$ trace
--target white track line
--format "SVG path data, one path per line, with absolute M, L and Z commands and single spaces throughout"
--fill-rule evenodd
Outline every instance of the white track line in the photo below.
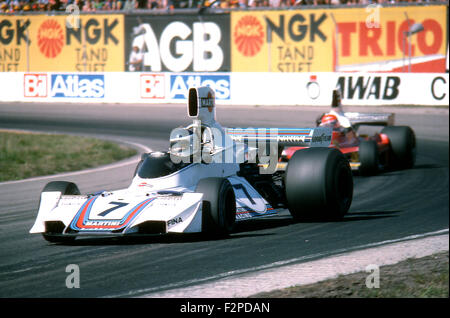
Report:
M 364 260 L 369 260 L 372 253 L 376 253 L 378 260 L 375 264 L 380 266 L 385 264 L 387 259 L 394 259 L 398 262 L 406 258 L 415 257 L 414 252 L 419 250 L 414 246 L 425 239 L 433 241 L 439 236 L 439 248 L 433 248 L 428 246 L 425 250 L 431 253 L 441 250 L 444 241 L 444 249 L 448 250 L 448 228 L 442 230 L 409 236 L 397 239 L 381 241 L 327 252 L 314 254 L 254 267 L 231 271 L 203 278 L 188 280 L 176 283 L 155 287 L 131 291 L 127 293 L 109 296 L 113 297 L 147 297 L 170 298 L 174 297 L 191 298 L 211 298 L 246 297 L 261 292 L 288 287 L 306 282 L 311 283 L 342 274 L 364 270 L 366 266 Z M 343 270 L 342 266 L 337 266 L 343 256 L 348 269 Z M 398 250 L 398 245 L 404 249 L 401 254 Z M 318 265 L 324 264 L 326 268 L 319 269 Z M 386 252 L 390 250 L 394 251 L 392 256 Z M 441 239 L 442 235 L 446 238 Z
M 387 245 L 325 258 L 305 263 L 290 265 L 279 268 L 262 271 L 238 277 L 224 279 L 214 282 L 186 288 L 150 294 L 145 297 L 160 298 L 234 298 L 247 297 L 258 293 L 271 291 L 290 287 L 310 284 L 348 274 L 365 271 L 370 266 L 380 267 L 386 265 L 392 265 L 409 258 L 418 258 L 428 256 L 432 254 L 448 250 L 449 234 L 434 236 L 411 241 L 399 242 Z M 379 273 L 382 279 L 383 273 L 382 269 Z M 364 284 L 365 278 L 359 283 Z M 370 270 L 367 275 L 371 274 Z

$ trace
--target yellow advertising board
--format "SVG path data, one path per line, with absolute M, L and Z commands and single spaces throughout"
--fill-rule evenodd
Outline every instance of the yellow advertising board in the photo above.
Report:
M 435 6 L 382 7 L 378 5 L 371 5 L 365 8 L 331 10 L 337 22 L 339 36 L 338 47 L 338 64 L 337 71 L 402 71 L 411 63 L 414 67 L 413 71 L 430 71 L 445 72 L 445 62 L 447 46 L 447 6 Z M 407 33 L 412 30 L 417 31 Z
M 232 71 L 241 72 L 307 72 L 330 71 L 334 64 L 330 57 L 333 47 L 333 40 L 332 35 L 333 23 L 326 10 L 278 10 L 276 11 L 236 11 L 231 13 L 231 41 Z
M 124 65 L 124 20 L 123 15 L 80 15 L 78 21 L 66 15 L 57 16 L 37 15 L 23 16 L 0 16 L 0 71 L 4 72 L 17 71 L 25 72 L 64 71 L 94 72 L 113 71 L 123 71 Z
M 445 64 L 447 45 L 447 5 L 425 6 L 383 7 L 375 4 L 362 8 L 346 8 L 326 9 L 231 12 L 231 39 L 232 71 L 241 72 L 291 72 L 374 71 L 395 72 L 404 71 L 409 64 L 414 72 L 445 72 Z M 406 33 L 414 26 L 419 33 Z

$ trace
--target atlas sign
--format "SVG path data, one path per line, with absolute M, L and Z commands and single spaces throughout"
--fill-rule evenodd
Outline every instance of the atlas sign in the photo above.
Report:
M 105 93 L 105 82 L 103 74 L 51 74 L 51 97 L 92 98 L 103 98 Z
M 229 74 L 204 74 L 200 75 L 194 74 L 180 74 L 176 75 L 170 75 L 170 99 L 180 99 L 184 100 L 188 98 L 189 87 L 194 87 L 207 86 L 212 88 L 215 92 L 216 96 L 216 100 L 230 100 L 231 94 L 231 89 L 230 84 L 231 82 Z

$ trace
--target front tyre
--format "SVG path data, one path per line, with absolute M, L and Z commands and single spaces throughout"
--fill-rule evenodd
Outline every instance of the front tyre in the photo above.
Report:
M 229 181 L 225 178 L 217 178 L 213 177 L 200 180 L 196 188 L 196 193 L 203 193 L 202 212 L 202 232 L 215 235 L 225 236 L 231 233 L 234 228 L 236 216 L 236 200 L 233 187 Z
M 366 141 L 362 141 L 359 146 L 359 156 L 360 164 L 359 171 L 360 175 L 365 176 L 377 175 L 379 168 L 379 158 L 378 147 L 376 142 L 372 140 L 368 140 Z
M 41 192 L 59 192 L 63 195 L 79 195 L 80 191 L 75 183 L 63 181 L 54 181 L 48 183 Z M 76 238 L 73 236 L 65 236 L 61 235 L 63 228 L 59 227 L 54 227 L 49 230 L 46 228 L 46 232 L 42 234 L 43 238 L 47 241 L 54 243 L 66 243 L 71 242 Z
M 286 196 L 289 210 L 294 219 L 299 220 L 307 219 L 336 220 L 342 218 L 348 211 L 352 202 L 353 190 L 353 179 L 351 169 L 348 161 L 339 150 L 331 148 L 307 148 L 294 153 L 288 164 L 285 177 Z
M 415 162 L 416 156 L 416 140 L 414 131 L 408 126 L 387 126 L 380 132 L 388 136 L 390 143 L 390 164 L 392 168 L 399 169 L 409 169 L 413 167 Z

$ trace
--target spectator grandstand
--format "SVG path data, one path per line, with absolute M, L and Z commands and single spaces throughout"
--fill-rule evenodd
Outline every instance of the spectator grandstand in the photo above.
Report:
M 80 12 L 105 11 L 136 10 L 172 9 L 209 7 L 228 8 L 271 7 L 271 8 L 307 5 L 330 5 L 347 4 L 351 5 L 358 4 L 366 4 L 377 3 L 381 4 L 385 3 L 430 2 L 429 0 L 0 0 L 0 12 L 11 13 L 37 11 L 65 11 L 69 5 L 76 5 Z M 432 2 L 448 2 L 445 0 L 438 0 Z

